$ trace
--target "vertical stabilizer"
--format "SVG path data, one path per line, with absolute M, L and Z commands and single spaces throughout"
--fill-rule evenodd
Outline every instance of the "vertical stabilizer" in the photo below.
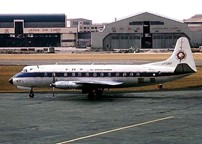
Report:
M 196 67 L 193 57 L 190 45 L 188 39 L 185 37 L 181 37 L 177 40 L 174 51 L 172 54 L 167 60 L 159 62 L 149 64 L 152 65 L 159 66 L 176 67 L 180 64 L 187 64 L 194 72 L 198 71 L 196 69 Z

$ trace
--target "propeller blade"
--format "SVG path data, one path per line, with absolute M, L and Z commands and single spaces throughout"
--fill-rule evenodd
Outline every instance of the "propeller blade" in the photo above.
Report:
M 55 87 L 53 87 L 53 98 L 55 95 Z
M 56 76 L 54 72 L 52 76 L 53 76 L 53 79 L 52 84 L 49 85 L 51 85 L 53 89 L 52 88 L 53 94 L 53 98 L 55 95 L 55 84 L 56 80 L 55 76 Z

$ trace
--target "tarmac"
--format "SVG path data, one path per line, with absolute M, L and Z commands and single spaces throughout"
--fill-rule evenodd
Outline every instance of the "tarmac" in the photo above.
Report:
M 57 93 L 53 99 L 52 93 L 35 93 L 35 98 L 32 99 L 28 98 L 28 93 L 0 93 L 0 143 L 5 144 L 14 144 L 18 143 L 23 144 L 31 143 L 36 144 L 61 144 L 65 143 L 80 144 L 118 144 L 130 144 L 134 143 L 143 144 L 168 144 L 172 143 L 177 144 L 197 144 L 202 143 L 202 95 L 201 97 L 202 90 L 196 90 L 162 91 L 138 92 L 120 92 L 120 93 L 108 91 L 104 93 L 103 99 L 94 101 L 89 101 L 86 96 L 77 92 L 71 92 Z

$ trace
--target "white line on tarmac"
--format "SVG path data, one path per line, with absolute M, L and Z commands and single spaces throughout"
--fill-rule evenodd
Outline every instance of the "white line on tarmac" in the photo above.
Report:
M 90 138 L 106 134 L 119 131 L 124 130 L 131 128 L 132 128 L 144 125 L 153 123 L 162 121 L 174 118 L 174 116 L 168 116 L 170 117 L 166 117 L 162 118 L 149 121 L 143 122 L 138 124 L 130 125 L 125 127 L 121 127 L 116 129 L 114 129 L 107 131 L 102 132 L 90 135 L 82 137 L 81 137 L 74 139 L 62 142 L 56 143 L 59 144 L 65 144 L 81 140 Z

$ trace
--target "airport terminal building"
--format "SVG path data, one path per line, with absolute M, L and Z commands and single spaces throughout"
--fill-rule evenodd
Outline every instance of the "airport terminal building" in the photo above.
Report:
M 0 15 L 0 47 L 57 47 L 76 46 L 76 38 L 77 28 L 67 28 L 66 25 L 66 18 L 65 14 L 40 14 L 36 15 L 30 14 L 28 15 Z
M 92 32 L 92 47 L 96 48 L 117 49 L 127 49 L 132 47 L 135 48 L 146 48 L 144 49 L 151 48 L 173 48 L 176 42 L 179 37 L 184 36 L 190 40 L 192 47 L 197 47 L 202 45 L 202 31 L 194 31 L 188 27 L 187 23 L 167 18 L 161 16 L 146 12 L 140 14 L 120 20 L 114 22 L 106 25 L 102 32 Z M 202 28 L 202 21 L 200 25 Z

